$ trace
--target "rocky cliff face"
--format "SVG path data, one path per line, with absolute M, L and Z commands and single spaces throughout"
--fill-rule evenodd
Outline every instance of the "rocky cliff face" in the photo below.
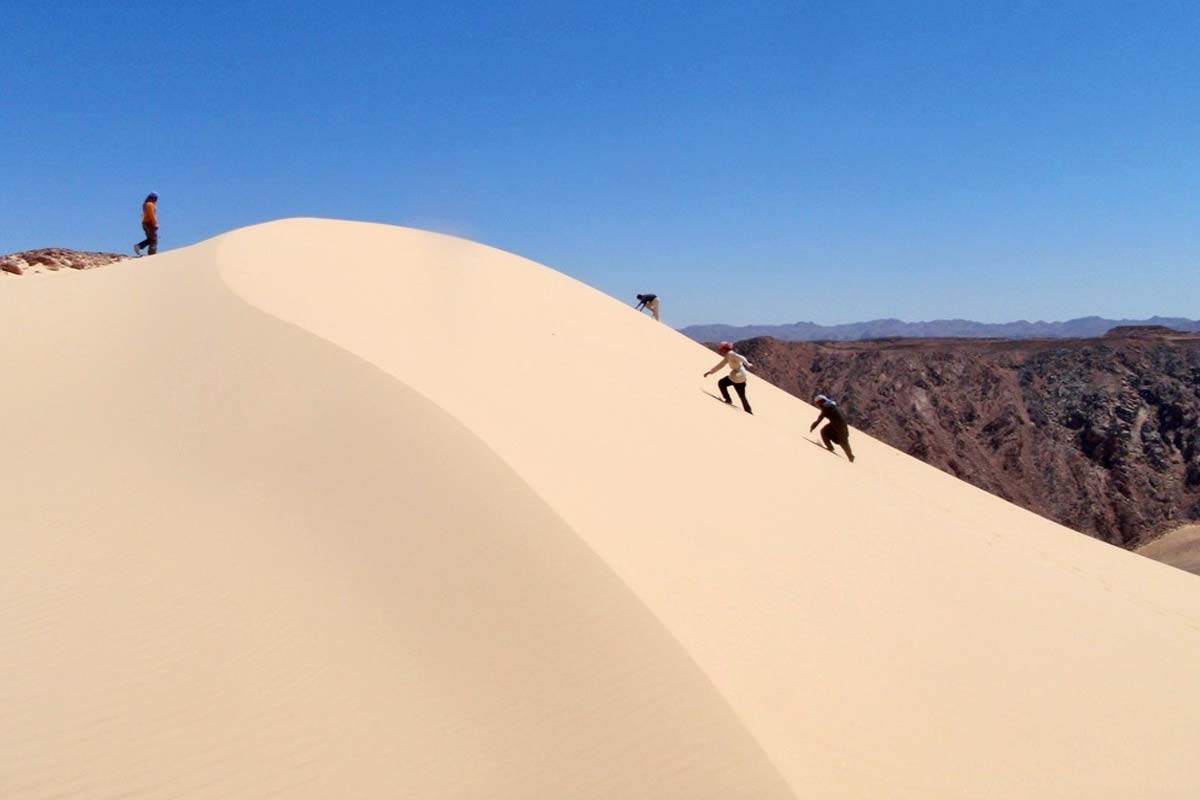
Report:
M 737 344 L 755 365 L 754 373 L 809 401 L 818 391 L 832 396 L 845 406 L 851 424 L 904 451 L 991 492 L 1079 531 L 1131 549 L 1171 529 L 1200 519 L 1200 335 L 1143 327 L 1114 330 L 1103 338 L 1075 340 L 895 340 L 816 344 L 757 338 Z
M 128 256 L 106 253 L 77 251 L 61 248 L 48 248 L 38 250 L 26 251 L 0 257 L 0 276 L 33 274 L 64 269 L 88 269 L 124 260 Z

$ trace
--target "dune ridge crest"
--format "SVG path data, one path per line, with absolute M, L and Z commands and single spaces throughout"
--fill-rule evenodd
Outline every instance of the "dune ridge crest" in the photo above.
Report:
M 812 407 L 752 378 L 753 418 L 705 397 L 711 352 L 577 281 L 517 256 L 452 237 L 381 225 L 295 218 L 239 230 L 191 248 L 0 294 L 0 311 L 29 328 L 37 346 L 2 358 L 26 390 L 5 400 L 6 417 L 25 421 L 0 439 L 26 465 L 0 527 L 14 556 L 0 568 L 0 600 L 16 611 L 0 623 L 0 702 L 16 711 L 0 728 L 5 796 L 88 796 L 120 788 L 133 795 L 509 797 L 1194 797 L 1200 782 L 1186 767 L 1200 732 L 1200 586 L 1193 577 L 1086 538 L 980 491 L 856 432 L 854 465 L 811 444 Z M 75 397 L 110 398 L 78 410 Z

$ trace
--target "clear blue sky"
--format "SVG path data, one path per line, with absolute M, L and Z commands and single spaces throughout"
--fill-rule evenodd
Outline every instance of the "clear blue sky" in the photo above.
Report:
M 300 215 L 383 221 L 462 235 L 534 258 L 631 302 L 639 290 L 662 294 L 668 323 L 849 322 L 872 318 L 1061 319 L 1076 316 L 1200 315 L 1200 4 L 1192 2 L 534 2 L 530 3 L 96 2 L 5 3 L 0 103 L 0 253 L 51 245 L 125 252 L 139 237 L 139 202 L 150 189 L 159 191 L 162 247 L 178 247 L 248 223 Z

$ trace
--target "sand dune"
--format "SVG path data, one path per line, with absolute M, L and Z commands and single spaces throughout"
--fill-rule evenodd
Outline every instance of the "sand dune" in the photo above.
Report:
M 1200 574 L 1200 525 L 1188 525 L 1169 532 L 1161 537 L 1139 548 L 1138 553 L 1195 574 Z
M 0 293 L 0 317 L 22 334 L 0 359 L 6 381 L 0 444 L 8 465 L 0 521 L 6 557 L 0 564 L 0 797 L 886 797 L 890 798 L 1195 797 L 1200 783 L 1187 761 L 1200 741 L 1200 580 L 1037 518 L 858 434 L 855 465 L 806 442 L 813 409 L 758 380 L 751 383 L 752 417 L 707 398 L 713 354 L 628 307 L 551 270 L 485 246 L 405 228 L 294 219 L 236 231 L 198 246 L 49 282 L 9 282 Z

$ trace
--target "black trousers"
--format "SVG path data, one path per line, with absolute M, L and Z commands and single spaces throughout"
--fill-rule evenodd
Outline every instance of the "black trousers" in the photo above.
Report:
M 832 423 L 824 425 L 820 432 L 822 440 L 826 448 L 832 451 L 835 443 L 840 445 L 850 459 L 854 459 L 849 443 L 849 433 L 848 429 L 840 429 Z
M 732 403 L 728 390 L 728 386 L 733 386 L 737 393 L 741 402 L 742 406 L 746 412 L 752 413 L 750 405 L 746 398 L 745 383 L 739 383 L 732 381 L 729 377 L 724 377 L 718 383 L 718 387 L 725 402 Z
M 143 222 L 142 226 L 147 238 L 137 245 L 138 248 L 148 248 L 148 254 L 152 255 L 156 254 L 158 241 L 157 226 L 147 222 Z

